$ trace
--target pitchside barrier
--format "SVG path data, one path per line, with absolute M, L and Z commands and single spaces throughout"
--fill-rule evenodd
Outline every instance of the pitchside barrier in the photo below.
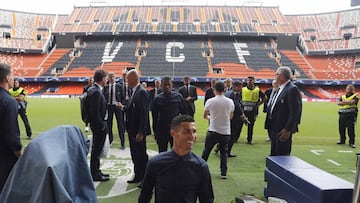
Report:
M 264 189 L 264 193 L 265 197 L 277 197 L 285 200 L 289 203 L 351 203 L 352 200 L 354 184 L 340 178 L 322 170 L 294 156 L 267 156 L 266 161 L 265 180 L 268 184 Z

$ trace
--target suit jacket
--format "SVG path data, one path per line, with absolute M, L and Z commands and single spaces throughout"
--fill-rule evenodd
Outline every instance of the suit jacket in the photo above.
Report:
M 298 131 L 298 124 L 300 123 L 302 107 L 302 102 L 300 92 L 297 86 L 290 81 L 279 94 L 277 99 L 274 105 L 273 111 L 271 113 L 271 107 L 268 108 L 267 117 L 266 116 L 265 127 L 267 129 L 269 129 L 275 132 L 280 132 L 283 128 L 293 133 Z
M 97 132 L 101 132 L 106 131 L 107 127 L 107 124 L 105 119 L 106 111 L 106 100 L 98 85 L 94 84 L 91 88 L 88 89 L 89 94 L 88 97 L 88 105 L 87 109 L 89 113 L 89 119 L 90 127 Z
M 195 106 L 194 102 L 197 100 L 197 94 L 196 87 L 192 85 L 188 85 L 190 86 L 190 90 L 188 91 L 185 85 L 179 88 L 179 92 L 183 97 L 185 99 L 189 96 L 192 98 L 188 101 L 185 100 L 187 107 L 193 111 L 191 112 L 195 112 Z M 189 111 L 188 113 L 190 113 Z
M 8 163 L 8 161 L 16 160 L 18 159 L 13 152 L 21 150 L 20 133 L 18 122 L 18 104 L 15 99 L 11 96 L 8 91 L 0 87 L 0 118 L 1 122 L 0 127 L 0 163 Z
M 116 101 L 121 103 L 124 104 L 125 100 L 124 92 L 123 91 L 123 87 L 119 84 L 115 83 L 115 93 L 114 91 Z M 109 101 L 110 90 L 110 86 L 109 84 L 105 86 L 103 90 L 104 95 L 106 100 L 107 105 Z
M 211 98 L 214 97 L 215 97 L 214 88 L 211 87 L 207 89 L 205 95 L 204 104 L 205 106 L 206 101 Z
M 128 132 L 129 136 L 134 136 L 138 133 L 139 133 L 144 136 L 151 134 L 149 118 L 149 109 L 148 94 L 147 90 L 140 85 L 138 85 L 136 89 L 131 98 L 130 98 L 126 107 L 126 128 Z
M 155 97 L 155 88 L 154 88 L 150 90 L 149 91 L 149 109 L 152 110 L 153 102 L 153 101 Z M 162 90 L 160 87 L 157 91 L 157 95 L 156 96 L 160 94 L 161 92 L 162 94 Z
M 173 91 L 172 90 L 170 94 L 161 93 L 154 98 L 153 109 L 152 108 L 153 124 L 153 129 L 155 134 L 156 132 L 156 135 L 162 135 L 162 136 L 170 134 L 171 124 L 171 122 L 175 116 L 182 114 L 186 114 L 187 112 L 184 99 L 180 93 Z
M 265 95 L 267 96 L 267 100 L 266 101 L 263 105 L 263 112 L 266 113 L 267 111 L 267 106 L 270 99 L 271 94 L 273 90 L 273 88 L 268 88 L 267 90 L 266 88 Z
M 244 114 L 243 107 L 242 109 L 241 102 L 241 95 L 240 91 L 239 94 L 235 96 L 235 92 L 232 90 L 231 90 L 227 92 L 226 91 L 225 96 L 233 100 L 235 108 L 234 110 L 234 114 L 232 119 L 231 120 L 232 123 L 239 123 L 239 125 L 241 121 L 240 116 Z

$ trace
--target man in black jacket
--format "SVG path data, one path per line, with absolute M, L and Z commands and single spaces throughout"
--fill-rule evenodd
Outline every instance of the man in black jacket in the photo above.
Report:
M 193 117 L 194 117 L 195 109 L 195 103 L 193 103 L 197 100 L 197 96 L 196 87 L 192 85 L 190 85 L 190 78 L 189 76 L 185 76 L 183 80 L 184 86 L 183 86 L 179 88 L 179 92 L 183 97 L 185 99 L 188 116 L 189 115 Z
M 148 94 L 147 90 L 140 85 L 140 77 L 137 71 L 134 69 L 128 72 L 126 78 L 128 82 L 128 87 L 132 89 L 132 93 L 127 104 L 126 109 L 126 129 L 127 129 L 131 155 L 134 166 L 134 171 L 135 175 L 133 179 L 126 182 L 130 183 L 135 183 L 139 182 L 143 179 L 148 159 L 148 156 L 146 152 L 146 136 L 151 134 L 150 128 L 149 115 L 149 107 Z
M 0 121 L 1 119 L 0 126 L 0 194 L 9 174 L 21 154 L 21 150 L 22 146 L 20 142 L 20 132 L 18 124 L 18 105 L 15 99 L 10 96 L 8 90 L 13 87 L 14 80 L 12 71 L 10 66 L 2 63 L 0 66 Z
M 95 83 L 88 90 L 88 96 L 86 104 L 89 115 L 89 119 L 90 127 L 93 133 L 93 138 L 91 154 L 90 162 L 90 166 L 92 177 L 94 181 L 109 181 L 109 175 L 101 172 L 100 167 L 100 157 L 104 144 L 107 132 L 107 124 L 106 119 L 107 121 L 106 108 L 106 100 L 102 92 L 102 90 L 106 83 L 108 74 L 105 70 L 97 70 L 94 75 L 94 79 Z

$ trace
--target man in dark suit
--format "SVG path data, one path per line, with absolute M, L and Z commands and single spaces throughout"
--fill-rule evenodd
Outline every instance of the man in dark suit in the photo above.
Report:
M 149 89 L 149 107 L 150 111 L 152 110 L 152 106 L 154 98 L 159 94 L 162 92 L 161 85 L 161 81 L 160 79 L 156 79 L 154 82 L 154 89 L 153 87 L 150 91 Z
M 270 104 L 269 100 L 271 100 L 268 98 L 272 97 L 273 99 L 273 95 L 278 91 L 279 86 L 276 80 L 273 80 L 272 83 L 272 87 L 267 89 L 266 88 L 265 94 L 268 99 L 264 102 L 263 108 L 263 112 L 266 113 L 267 111 L 268 105 Z M 267 129 L 268 131 L 268 135 L 267 142 L 270 142 L 271 141 L 270 136 L 269 129 Z M 265 128 L 266 130 L 266 127 Z
M 179 92 L 183 97 L 185 99 L 188 116 L 189 115 L 193 117 L 194 117 L 195 109 L 195 103 L 194 103 L 197 99 L 197 94 L 196 87 L 192 85 L 190 85 L 190 78 L 189 76 L 185 76 L 183 79 L 184 86 L 183 86 L 179 88 Z
M 107 84 L 103 90 L 104 95 L 106 99 L 108 115 L 107 124 L 108 125 L 109 137 L 110 145 L 113 141 L 113 129 L 112 131 L 113 123 L 113 117 L 114 113 L 117 121 L 118 132 L 121 144 L 121 149 L 125 149 L 125 145 L 124 143 L 125 141 L 124 136 L 125 130 L 123 114 L 122 110 L 124 101 L 125 100 L 122 86 L 118 84 L 115 83 L 115 78 L 116 78 L 114 73 L 109 73 L 108 79 L 109 83 Z
M 0 127 L 0 193 L 13 167 L 21 155 L 21 150 L 22 146 L 20 142 L 20 132 L 18 124 L 18 104 L 15 99 L 10 96 L 8 89 L 13 87 L 14 83 L 13 73 L 10 66 L 6 64 L 0 63 L 0 118 L 1 122 Z
M 149 115 L 149 109 L 148 94 L 147 90 L 143 88 L 140 84 L 140 79 L 137 71 L 135 69 L 128 71 L 126 78 L 129 86 L 132 90 L 132 94 L 130 98 L 126 107 L 126 127 L 128 134 L 131 155 L 134 166 L 134 171 L 135 175 L 133 179 L 126 182 L 131 183 L 136 183 L 142 181 L 145 172 L 146 166 L 148 160 L 148 156 L 146 152 L 146 136 L 151 134 L 150 128 Z
M 95 83 L 88 90 L 88 97 L 86 101 L 86 108 L 89 113 L 89 119 L 90 127 L 93 133 L 93 138 L 91 154 L 90 163 L 90 168 L 92 177 L 94 181 L 109 181 L 109 175 L 101 172 L 100 167 L 100 157 L 104 144 L 107 132 L 107 125 L 106 118 L 107 120 L 106 109 L 106 100 L 102 92 L 102 88 L 105 86 L 107 79 L 108 73 L 104 70 L 97 70 L 94 75 L 94 79 Z
M 216 84 L 216 79 L 212 79 L 211 82 L 211 86 L 207 89 L 205 93 L 204 104 L 205 106 L 206 101 L 211 98 L 214 97 L 215 97 L 214 88 L 215 82 Z
M 231 78 L 227 78 L 224 82 L 224 84 L 225 90 L 224 88 L 225 93 L 232 90 L 233 87 L 232 80 Z
M 291 76 L 292 76 L 290 68 L 286 67 L 279 67 L 276 72 L 275 80 L 279 83 L 279 90 L 273 96 L 269 101 L 270 102 L 267 109 L 267 115 L 265 123 L 265 127 L 269 129 L 271 141 L 271 156 L 284 155 L 290 155 L 291 151 L 292 141 L 292 134 L 298 131 L 298 126 L 300 122 L 301 118 L 302 102 L 300 92 L 297 86 L 291 82 Z
M 241 106 L 241 96 L 242 84 L 239 80 L 235 80 L 232 86 L 232 89 L 226 92 L 225 96 L 233 100 L 235 108 L 233 117 L 232 118 L 230 124 L 231 128 L 231 132 L 229 141 L 228 146 L 228 157 L 236 157 L 236 155 L 231 153 L 231 150 L 235 142 L 239 137 L 241 132 L 241 128 L 242 124 L 246 118 L 243 110 Z

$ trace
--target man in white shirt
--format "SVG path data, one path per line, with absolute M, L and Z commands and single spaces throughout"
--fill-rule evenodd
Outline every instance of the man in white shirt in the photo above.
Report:
M 217 143 L 219 144 L 220 156 L 221 179 L 226 179 L 227 167 L 227 156 L 228 144 L 231 132 L 230 121 L 232 119 L 234 110 L 235 109 L 234 104 L 232 100 L 224 96 L 224 84 L 221 82 L 217 82 L 214 87 L 215 96 L 207 101 L 204 108 L 204 112 L 203 117 L 211 122 L 210 123 L 207 134 L 205 142 L 205 146 L 202 155 L 202 157 L 206 162 L 212 149 Z

